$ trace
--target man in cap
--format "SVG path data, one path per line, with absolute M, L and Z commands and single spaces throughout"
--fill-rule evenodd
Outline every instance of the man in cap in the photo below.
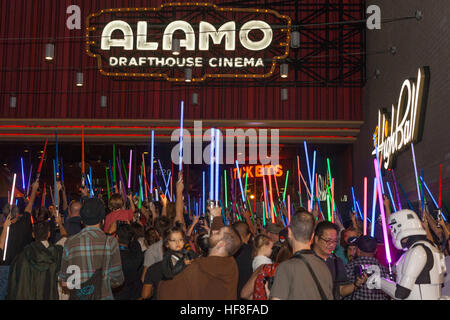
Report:
M 270 258 L 271 258 L 274 262 L 276 258 L 279 251 L 282 246 L 282 242 L 280 240 L 280 232 L 282 232 L 284 228 L 281 224 L 277 223 L 275 224 L 268 224 L 266 228 L 266 234 L 271 240 L 274 244 L 272 250 L 272 254 Z M 287 238 L 286 236 L 286 238 L 282 239 L 284 240 L 288 239 Z M 287 232 L 286 231 L 286 235 L 287 237 Z
M 112 288 L 118 287 L 123 284 L 124 280 L 118 242 L 114 237 L 109 237 L 102 231 L 101 226 L 105 217 L 105 208 L 102 201 L 96 198 L 92 198 L 85 201 L 80 211 L 81 220 L 86 227 L 77 234 L 66 240 L 62 258 L 60 277 L 63 287 L 67 287 L 68 283 L 72 284 L 73 271 L 73 266 L 78 267 L 80 271 L 80 276 L 79 283 L 82 284 L 91 278 L 98 269 L 103 268 L 102 285 L 99 296 L 99 300 L 113 300 Z M 71 289 L 80 289 L 78 288 L 68 288 Z
M 375 254 L 377 249 L 377 240 L 374 238 L 367 235 L 359 237 L 356 241 L 356 258 L 345 266 L 347 277 L 350 281 L 354 282 L 357 277 L 364 276 L 366 279 L 370 274 L 370 266 L 378 266 L 382 277 L 388 277 L 388 269 L 375 258 Z M 353 294 L 345 298 L 351 300 L 387 300 L 390 298 L 380 290 L 371 290 L 367 287 L 367 283 L 365 283 L 357 287 Z

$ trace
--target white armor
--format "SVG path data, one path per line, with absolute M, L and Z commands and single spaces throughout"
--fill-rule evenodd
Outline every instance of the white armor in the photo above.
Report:
M 444 255 L 433 245 L 427 241 L 420 240 L 413 243 L 409 249 L 402 242 L 403 239 L 414 236 L 422 236 L 426 234 L 419 219 L 415 213 L 410 210 L 402 210 L 392 214 L 389 219 L 389 225 L 391 229 L 391 233 L 396 247 L 406 251 L 396 263 L 396 283 L 388 279 L 380 278 L 380 274 L 376 272 L 367 280 L 367 285 L 369 289 L 380 289 L 390 296 L 395 299 L 416 300 L 437 300 L 441 298 L 441 287 L 444 281 L 444 274 L 446 270 Z

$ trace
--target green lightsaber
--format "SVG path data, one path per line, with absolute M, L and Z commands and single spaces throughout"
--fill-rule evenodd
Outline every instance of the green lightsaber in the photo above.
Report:
M 287 172 L 286 177 L 284 190 L 283 195 L 283 202 L 285 202 L 285 199 L 287 187 L 289 172 L 289 170 L 287 170 Z
M 116 179 L 116 165 L 115 144 L 113 144 L 113 169 L 112 167 L 113 173 L 113 181 L 111 181 L 112 186 L 117 180 Z
M 224 172 L 224 184 L 225 200 L 225 208 L 229 207 L 228 206 L 227 195 L 227 173 L 225 169 Z

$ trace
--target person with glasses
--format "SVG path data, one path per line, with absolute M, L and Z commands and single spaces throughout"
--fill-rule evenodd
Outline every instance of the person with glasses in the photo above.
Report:
M 334 224 L 328 221 L 323 221 L 318 223 L 315 229 L 314 237 L 313 250 L 316 255 L 323 260 L 329 269 L 333 280 L 333 295 L 336 300 L 343 298 L 341 297 L 349 296 L 367 280 L 367 275 L 363 275 L 362 277 L 357 277 L 353 283 L 348 280 L 344 264 L 341 258 L 337 257 L 334 253 L 334 251 L 338 242 L 338 227 Z

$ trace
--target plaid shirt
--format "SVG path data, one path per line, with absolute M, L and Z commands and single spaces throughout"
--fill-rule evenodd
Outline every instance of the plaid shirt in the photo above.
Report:
M 59 276 L 63 282 L 67 282 L 69 276 L 74 274 L 67 274 L 67 268 L 72 265 L 78 266 L 81 270 L 81 284 L 88 280 L 94 274 L 95 270 L 100 268 L 103 263 L 103 283 L 101 293 L 101 300 L 114 300 L 112 293 L 111 287 L 119 287 L 124 281 L 124 275 L 123 275 L 119 248 L 117 240 L 112 237 L 107 237 L 104 232 L 97 228 L 87 226 L 82 231 L 68 239 L 65 243 L 61 265 L 61 270 Z
M 379 266 L 382 279 L 383 278 L 388 278 L 388 269 L 384 266 L 380 264 L 376 258 L 372 257 L 357 257 L 356 259 L 346 265 L 345 266 L 347 277 L 353 284 L 356 280 L 355 271 L 355 267 L 362 265 L 375 265 Z M 377 289 L 368 289 L 365 282 L 360 288 L 355 290 L 352 294 L 344 298 L 346 300 L 387 300 L 391 299 L 381 290 Z

